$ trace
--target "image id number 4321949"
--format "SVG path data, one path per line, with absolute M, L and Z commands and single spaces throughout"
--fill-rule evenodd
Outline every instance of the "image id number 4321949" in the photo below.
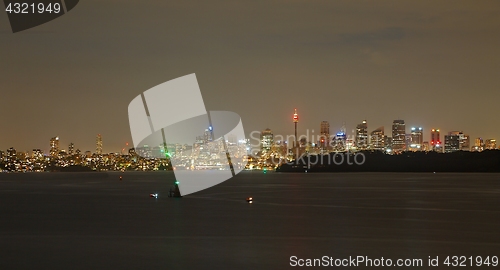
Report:
M 498 257 L 496 256 L 488 256 L 484 257 L 480 256 L 468 256 L 470 257 L 462 256 L 447 256 L 443 263 L 444 265 L 451 266 L 498 266 Z
M 57 13 L 61 12 L 61 4 L 59 3 L 50 3 L 46 4 L 42 3 L 19 3 L 15 2 L 17 3 L 9 3 L 6 7 L 6 12 L 9 13 L 24 14 L 47 13 Z

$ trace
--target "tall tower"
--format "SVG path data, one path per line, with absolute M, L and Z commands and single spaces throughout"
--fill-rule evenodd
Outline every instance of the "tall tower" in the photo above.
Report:
M 268 128 L 267 129 L 261 132 L 261 151 L 264 153 L 270 152 L 273 144 L 274 144 L 273 135 L 272 131 Z
M 96 153 L 97 155 L 101 155 L 102 153 L 102 138 L 101 134 L 98 134 L 96 138 Z
M 49 151 L 50 156 L 55 157 L 58 155 L 59 151 L 59 137 L 54 137 L 50 139 L 50 153 Z
M 213 129 L 214 128 L 210 125 L 208 129 L 210 133 L 210 138 L 209 139 L 210 141 L 214 141 Z
M 369 148 L 376 150 L 384 150 L 385 144 L 385 139 L 384 128 L 383 126 L 371 132 L 370 141 L 371 147 Z
M 395 120 L 393 121 L 392 132 L 392 148 L 394 152 L 400 152 L 404 151 L 406 147 L 406 143 L 405 139 L 406 135 L 406 129 L 404 120 Z
M 423 143 L 423 128 L 421 127 L 415 128 L 417 127 L 412 127 L 411 130 L 411 140 L 412 144 L 416 144 L 421 146 Z
M 320 127 L 320 135 L 321 135 L 320 139 L 320 143 L 322 147 L 328 147 L 330 142 L 330 129 L 329 122 L 327 121 L 322 121 Z
M 361 150 L 365 150 L 368 146 L 368 140 L 367 125 L 367 121 L 365 120 L 364 119 L 362 123 L 357 125 L 356 132 L 356 144 L 357 148 Z
M 297 112 L 297 110 L 296 108 L 293 116 L 293 120 L 295 128 L 294 146 L 298 146 L 297 128 L 297 124 L 299 120 Z
M 455 152 L 460 150 L 460 139 L 458 134 L 452 134 L 452 132 L 450 132 L 449 135 L 445 135 L 444 138 L 444 152 L 447 153 Z
M 409 147 L 411 151 L 422 151 L 423 147 L 423 128 L 421 127 L 415 128 L 417 127 L 412 127 L 411 130 L 411 134 L 410 147 Z
M 68 147 L 68 153 L 69 155 L 73 155 L 74 153 L 74 144 L 72 143 L 70 143 Z

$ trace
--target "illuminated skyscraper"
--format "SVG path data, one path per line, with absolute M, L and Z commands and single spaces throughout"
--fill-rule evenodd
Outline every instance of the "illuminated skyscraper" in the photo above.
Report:
M 470 139 L 469 135 L 465 135 L 462 131 L 453 131 L 448 133 L 450 134 L 448 135 L 455 135 L 459 137 L 459 141 L 460 147 L 459 147 L 461 151 L 470 151 Z
M 341 131 L 337 133 L 332 142 L 332 147 L 334 151 L 346 151 L 346 145 L 347 137 L 344 131 Z
M 409 150 L 411 143 L 411 134 L 405 134 L 405 150 Z
M 321 137 L 320 135 L 320 140 L 319 144 L 320 144 L 322 148 L 326 148 L 329 146 L 330 138 L 330 129 L 329 122 L 325 121 L 322 121 L 320 127 L 320 131 Z
M 424 141 L 422 145 L 422 151 L 430 151 L 430 145 L 428 141 Z
M 59 152 L 59 137 L 54 137 L 50 139 L 50 150 L 49 155 L 52 157 L 57 157 L 57 156 Z
M 103 147 L 102 138 L 101 134 L 98 134 L 96 138 L 96 154 L 98 155 L 102 155 L 102 151 Z
M 484 147 L 484 142 L 482 138 L 478 137 L 479 138 L 476 138 L 475 142 L 475 146 L 478 147 Z
M 460 144 L 459 135 L 453 135 L 449 134 L 451 135 L 445 135 L 445 141 L 444 148 L 444 152 L 447 153 L 455 152 L 460 150 Z
M 269 152 L 271 149 L 274 142 L 274 137 L 272 131 L 268 128 L 261 132 L 260 140 L 261 144 L 261 151 L 264 153 Z
M 410 141 L 409 150 L 414 151 L 422 151 L 423 139 L 423 128 L 421 127 L 415 128 L 417 127 L 412 127 L 410 137 L 411 135 Z
M 12 171 L 16 170 L 17 158 L 17 150 L 12 147 L 8 149 L 7 150 L 7 159 L 6 157 L 7 165 L 7 169 L 11 171 Z
M 15 160 L 17 157 L 17 152 L 15 148 L 11 147 L 12 148 L 7 149 L 7 158 L 10 160 Z
M 487 139 L 485 143 L 485 149 L 492 150 L 496 150 L 497 146 L 496 143 L 496 139 Z
M 442 152 L 442 144 L 440 138 L 440 130 L 438 129 L 432 129 L 431 132 L 431 147 L 433 151 Z
M 471 149 L 471 151 L 478 152 L 480 152 L 484 150 L 484 142 L 482 138 L 479 137 L 475 139 L 475 143 L 474 145 Z
M 356 147 L 361 150 L 367 149 L 368 147 L 368 140 L 367 121 L 365 120 L 364 119 L 362 123 L 357 125 L 356 132 Z
M 470 151 L 470 136 L 468 135 L 464 135 L 464 137 L 461 143 L 462 143 L 461 146 L 461 150 L 464 151 Z
M 33 149 L 32 153 L 32 157 L 33 159 L 38 161 L 43 160 L 43 151 L 40 149 Z
M 381 150 L 383 151 L 385 147 L 385 141 L 384 128 L 383 126 L 371 132 L 370 137 L 370 148 L 376 150 Z
M 416 144 L 421 145 L 423 144 L 423 129 L 422 127 L 418 127 L 418 128 L 413 127 L 411 130 L 411 138 L 412 144 Z
M 214 127 L 210 126 L 208 127 L 209 135 L 209 141 L 214 141 L 213 128 Z
M 395 120 L 393 121 L 392 132 L 392 150 L 395 152 L 400 152 L 404 151 L 406 147 L 406 143 L 405 139 L 406 133 L 405 123 L 404 120 Z
M 392 146 L 393 140 L 392 142 L 392 137 L 386 136 L 385 135 L 384 142 L 384 150 L 387 152 L 392 152 Z
M 272 146 L 273 146 L 274 140 L 273 134 L 271 130 L 268 127 L 267 129 L 261 132 L 261 139 L 260 137 L 261 145 L 261 151 L 264 153 L 266 153 L 270 151 Z
M 205 130 L 202 137 L 203 138 L 202 141 L 203 143 L 207 143 L 209 142 L 211 137 L 209 129 L 205 129 Z
M 74 153 L 74 144 L 72 143 L 70 143 L 68 147 L 68 153 L 69 155 L 73 155 Z
M 470 151 L 470 136 L 462 133 L 460 135 L 460 150 L 463 151 Z

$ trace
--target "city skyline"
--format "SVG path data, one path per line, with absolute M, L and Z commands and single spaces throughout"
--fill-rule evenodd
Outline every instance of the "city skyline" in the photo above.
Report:
M 28 149 L 19 148 L 14 145 L 4 148 L 0 148 L 0 151 L 4 151 L 10 148 L 14 148 L 18 151 L 25 152 L 41 151 L 43 153 L 50 156 L 58 155 L 56 150 L 67 152 L 69 155 L 78 150 L 82 153 L 88 152 L 99 154 L 111 153 L 126 154 L 133 146 L 128 142 L 123 143 L 121 149 L 107 151 L 103 143 L 103 137 L 99 132 L 95 137 L 95 142 L 93 146 L 86 149 L 81 148 L 71 140 L 64 141 L 58 136 L 52 137 L 49 142 L 44 147 L 39 146 Z M 395 119 L 390 127 L 394 129 L 394 123 L 402 121 L 404 131 L 404 135 L 411 138 L 415 138 L 415 132 L 418 132 L 418 140 L 420 144 L 427 143 L 432 147 L 434 143 L 433 133 L 437 132 L 440 143 L 440 147 L 443 148 L 445 144 L 445 137 L 447 136 L 463 134 L 467 135 L 470 143 L 468 147 L 469 151 L 475 145 L 478 140 L 481 140 L 482 144 L 488 144 L 488 140 L 496 142 L 497 137 L 471 136 L 469 132 L 461 130 L 459 131 L 455 130 L 445 131 L 439 128 L 426 129 L 418 125 L 407 125 L 404 119 Z M 372 144 L 374 133 L 384 133 L 385 126 L 381 126 L 376 128 L 371 128 L 368 121 L 365 119 L 356 125 L 356 129 L 346 129 L 345 135 L 350 139 L 354 141 L 360 140 L 365 141 L 363 149 Z M 342 131 L 346 123 L 336 130 L 332 130 L 329 121 L 324 120 L 318 123 L 320 128 L 305 129 L 307 133 L 301 133 L 298 127 L 298 137 L 299 139 L 308 133 L 312 140 L 308 139 L 307 142 L 316 143 L 313 138 L 326 138 L 325 144 L 330 140 L 334 138 L 337 133 Z M 260 134 L 263 131 L 273 135 L 283 136 L 285 138 L 295 135 L 293 133 L 283 134 L 276 133 L 272 127 L 266 127 L 265 129 L 259 130 L 255 130 L 251 132 Z M 394 130 L 389 133 L 384 134 L 393 140 Z M 250 136 L 248 140 L 255 140 L 260 141 L 263 139 Z M 193 142 L 201 136 L 193 135 Z M 359 138 L 360 132 L 361 127 L 363 136 Z M 168 142 L 168 144 L 175 144 L 179 142 Z M 303 122 L 297 122 L 299 127 Z M 402 144 L 406 143 L 403 138 Z M 295 123 L 292 118 L 291 123 Z
M 369 132 L 384 125 L 387 134 L 394 119 L 404 119 L 407 125 L 422 127 L 427 131 L 436 127 L 445 132 L 461 130 L 473 137 L 500 138 L 500 128 L 495 110 L 498 103 L 500 84 L 498 79 L 500 56 L 497 52 L 500 45 L 500 6 L 494 1 L 427 1 L 390 3 L 339 1 L 299 1 L 233 2 L 215 1 L 199 3 L 156 1 L 142 1 L 143 10 L 129 3 L 120 6 L 121 13 L 116 13 L 116 3 L 104 3 L 95 0 L 82 2 L 66 16 L 35 28 L 12 35 L 5 11 L 0 14 L 0 33 L 3 37 L 0 49 L 5 52 L 23 52 L 3 54 L 0 81 L 4 102 L 0 108 L 4 130 L 0 136 L 0 149 L 14 147 L 25 150 L 46 147 L 47 140 L 57 135 L 65 147 L 72 142 L 83 151 L 95 151 L 95 134 L 103 134 L 104 152 L 119 152 L 131 138 L 127 116 L 127 106 L 133 98 L 155 85 L 188 74 L 196 73 L 207 110 L 215 109 L 238 112 L 249 131 L 271 128 L 277 134 L 293 134 L 293 127 L 290 123 L 290 108 L 297 108 L 301 116 L 298 132 L 308 129 L 319 132 L 319 122 L 328 120 L 332 134 L 346 123 L 348 133 L 366 118 Z

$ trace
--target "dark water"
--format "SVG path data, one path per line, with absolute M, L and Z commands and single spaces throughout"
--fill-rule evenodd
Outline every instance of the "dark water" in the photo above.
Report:
M 0 174 L 0 269 L 148 269 L 290 269 L 290 256 L 305 258 L 368 256 L 372 258 L 420 258 L 427 264 L 428 256 L 443 258 L 447 256 L 500 256 L 500 174 L 354 173 L 322 174 L 306 174 L 245 172 L 215 187 L 178 199 L 167 198 L 168 187 L 174 180 L 172 173 L 123 173 L 123 181 L 119 181 L 119 173 L 84 173 Z M 254 196 L 254 204 L 248 204 L 244 199 L 249 196 Z M 159 193 L 159 199 L 149 198 L 151 192 Z M 450 269 L 441 263 L 436 269 Z M 394 269 L 409 269 L 413 267 L 390 267 Z

